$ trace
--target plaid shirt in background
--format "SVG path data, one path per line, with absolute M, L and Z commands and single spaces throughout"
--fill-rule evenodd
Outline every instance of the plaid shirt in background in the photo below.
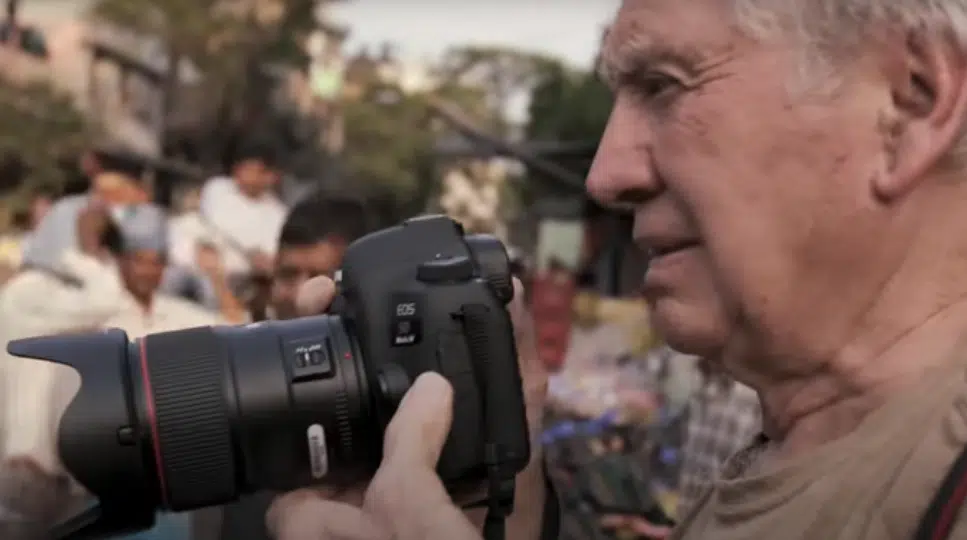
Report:
M 750 445 L 761 431 L 762 416 L 758 395 L 748 387 L 716 375 L 708 375 L 703 385 L 690 402 L 685 444 L 682 454 L 683 461 L 680 478 L 678 515 L 679 519 L 704 495 L 718 477 L 725 461 Z

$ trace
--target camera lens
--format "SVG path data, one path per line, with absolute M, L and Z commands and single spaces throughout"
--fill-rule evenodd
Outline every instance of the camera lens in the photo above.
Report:
M 288 321 L 268 322 L 239 327 L 207 327 L 151 335 L 132 342 L 118 330 L 83 336 L 61 336 L 14 341 L 7 348 L 13 355 L 51 360 L 79 370 L 83 385 L 61 420 L 58 439 L 61 458 L 71 475 L 101 500 L 102 512 L 117 514 L 110 518 L 117 527 L 135 527 L 158 508 L 179 511 L 226 503 L 254 490 L 285 490 L 321 482 L 338 486 L 371 475 L 378 462 L 380 426 L 372 420 L 379 395 L 372 397 L 358 346 L 339 317 L 326 315 Z

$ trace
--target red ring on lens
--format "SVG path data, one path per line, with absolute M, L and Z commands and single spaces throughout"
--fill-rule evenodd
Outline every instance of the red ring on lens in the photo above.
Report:
M 159 480 L 160 494 L 161 500 L 165 509 L 170 509 L 168 501 L 166 481 L 162 464 L 162 457 L 160 447 L 160 442 L 155 403 L 147 362 L 146 347 L 146 342 L 144 338 L 138 339 L 140 355 L 140 360 L 142 375 L 142 381 L 144 388 L 147 420 L 151 435 L 153 452 L 155 460 L 157 476 Z

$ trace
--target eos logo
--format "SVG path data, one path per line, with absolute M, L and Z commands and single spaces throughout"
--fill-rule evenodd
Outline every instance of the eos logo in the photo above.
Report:
M 396 305 L 396 316 L 401 317 L 405 317 L 414 316 L 416 313 L 416 303 L 401 303 Z

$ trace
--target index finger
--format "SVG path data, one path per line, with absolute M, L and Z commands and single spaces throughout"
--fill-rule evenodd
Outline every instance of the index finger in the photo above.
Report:
M 418 377 L 401 402 L 397 411 L 385 431 L 384 452 L 384 460 L 415 467 L 423 466 L 430 470 L 435 468 L 450 430 L 452 421 L 453 389 L 449 382 L 442 376 L 433 372 L 427 372 Z
M 547 378 L 547 372 L 537 353 L 536 334 L 532 315 L 526 305 L 524 287 L 521 281 L 515 277 L 513 281 L 515 291 L 514 299 L 509 307 L 509 311 L 513 321 L 520 373 L 525 386 L 524 391 L 528 403 L 536 404 L 541 402 L 546 394 Z

